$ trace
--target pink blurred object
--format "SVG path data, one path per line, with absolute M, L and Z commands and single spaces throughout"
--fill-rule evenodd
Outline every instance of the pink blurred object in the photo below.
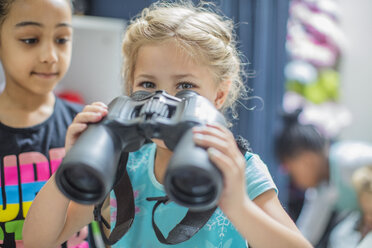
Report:
M 341 10 L 339 6 L 339 1 L 337 0 L 303 0 L 304 3 L 308 5 L 310 9 L 316 12 L 320 12 L 325 13 L 331 17 L 336 20 L 338 20 L 341 13 Z
M 86 226 L 82 228 L 79 233 L 72 236 L 67 242 L 67 247 L 70 248 L 89 248 L 89 245 L 87 241 L 84 240 L 88 237 L 88 227 Z
M 327 13 L 323 12 L 319 10 L 315 11 L 310 8 L 309 5 L 304 2 L 296 1 L 291 4 L 290 13 L 292 18 L 299 21 L 305 28 L 308 33 L 317 40 L 317 42 L 322 44 L 326 43 L 334 49 L 341 50 L 345 47 L 345 38 L 343 33 L 340 28 L 337 20 Z M 315 3 L 319 3 L 322 1 L 311 1 Z
M 321 44 L 321 45 L 317 44 L 311 39 L 313 38 L 299 29 L 293 30 L 288 29 L 288 38 L 287 42 L 286 47 L 289 53 L 293 59 L 298 59 L 307 61 L 318 67 L 332 67 L 336 62 L 338 55 L 337 51 L 333 49 L 329 46 Z
M 338 10 L 336 2 L 333 0 L 326 0 L 322 1 L 316 0 L 296 0 L 291 3 L 290 10 L 290 16 L 288 23 L 287 49 L 292 58 L 299 59 L 307 61 L 317 67 L 331 67 L 335 66 L 341 52 L 345 46 L 346 40 L 338 22 Z

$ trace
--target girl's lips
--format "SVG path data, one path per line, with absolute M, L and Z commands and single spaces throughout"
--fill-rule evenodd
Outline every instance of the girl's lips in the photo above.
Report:
M 32 74 L 38 76 L 38 77 L 47 78 L 52 78 L 58 76 L 58 73 L 54 73 L 53 71 L 52 73 L 46 72 L 48 73 L 40 72 L 32 72 Z

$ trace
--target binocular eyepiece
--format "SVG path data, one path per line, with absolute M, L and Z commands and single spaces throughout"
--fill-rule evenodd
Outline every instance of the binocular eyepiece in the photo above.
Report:
M 126 165 L 120 164 L 120 159 L 123 153 L 133 152 L 141 148 L 145 141 L 154 138 L 162 139 L 166 145 L 173 153 L 168 165 L 163 184 L 169 198 L 178 204 L 196 211 L 201 211 L 213 208 L 217 205 L 223 186 L 221 173 L 209 159 L 206 149 L 195 145 L 191 128 L 198 125 L 205 125 L 209 123 L 218 123 L 226 126 L 224 117 L 209 100 L 190 90 L 182 90 L 176 96 L 172 96 L 163 91 L 157 91 L 153 93 L 142 91 L 135 92 L 131 97 L 125 96 L 120 96 L 114 99 L 109 105 L 108 115 L 99 123 L 89 124 L 87 130 L 83 132 L 65 156 L 55 175 L 57 187 L 71 200 L 84 204 L 96 204 L 102 202 L 108 195 L 117 179 L 121 177 L 119 168 Z

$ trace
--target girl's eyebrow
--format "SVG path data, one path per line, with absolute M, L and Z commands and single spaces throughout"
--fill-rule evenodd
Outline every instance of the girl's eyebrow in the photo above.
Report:
M 18 23 L 14 26 L 17 28 L 19 27 L 32 26 L 43 27 L 44 25 L 40 23 L 31 21 L 26 21 Z M 59 23 L 55 26 L 58 27 L 71 27 L 72 29 L 72 25 L 68 23 Z
M 191 77 L 195 78 L 196 76 L 191 73 L 186 73 L 188 74 L 180 74 L 172 75 L 172 78 L 177 79 L 175 80 L 180 79 L 187 77 Z M 156 78 L 155 76 L 148 74 L 143 73 L 136 76 L 137 78 L 140 77 L 147 78 L 152 80 Z
M 41 23 L 29 21 L 26 21 L 18 23 L 14 26 L 18 27 L 31 26 L 35 26 L 42 27 L 43 25 Z
M 187 77 L 194 77 L 195 79 L 195 75 L 194 75 L 191 73 L 186 73 L 188 74 L 183 74 L 173 75 L 173 78 L 178 79 L 184 78 Z
M 136 77 L 142 77 L 151 79 L 155 79 L 156 78 L 152 75 L 148 74 L 140 74 Z
M 72 25 L 69 23 L 60 23 L 55 26 L 57 27 L 67 27 L 72 28 Z

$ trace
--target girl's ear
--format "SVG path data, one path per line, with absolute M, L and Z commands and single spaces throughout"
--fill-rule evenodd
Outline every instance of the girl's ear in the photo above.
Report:
M 230 89 L 231 83 L 230 79 L 225 81 L 221 82 L 218 88 L 216 96 L 214 103 L 217 109 L 220 109 L 223 105 L 226 100 L 227 97 Z

